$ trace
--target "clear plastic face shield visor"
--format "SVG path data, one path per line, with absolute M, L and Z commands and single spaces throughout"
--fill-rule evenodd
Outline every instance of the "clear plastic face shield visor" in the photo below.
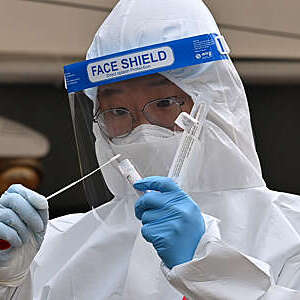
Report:
M 218 65 L 222 65 L 229 60 L 225 40 L 216 34 L 208 34 L 130 50 L 65 66 L 65 79 L 69 100 L 81 172 L 83 177 L 117 155 L 122 155 L 103 169 L 84 180 L 83 184 L 89 206 L 93 208 L 105 202 L 111 196 L 105 186 L 117 197 L 134 191 L 130 184 L 138 177 L 130 178 L 130 168 L 133 167 L 141 177 L 152 176 L 171 176 L 181 184 L 180 179 L 188 157 L 193 151 L 194 144 L 198 144 L 198 138 L 209 108 L 209 103 L 213 93 L 220 98 L 220 90 L 212 91 L 209 86 L 212 80 L 218 80 Z M 207 68 L 210 76 L 202 77 L 203 90 L 193 86 L 199 84 L 199 77 Z M 122 170 L 123 160 L 129 160 L 130 165 L 126 165 Z

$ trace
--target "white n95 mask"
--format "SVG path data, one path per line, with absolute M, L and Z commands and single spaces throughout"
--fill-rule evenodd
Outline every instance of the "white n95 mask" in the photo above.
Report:
M 167 176 L 177 149 L 179 145 L 181 136 L 181 132 L 174 132 L 166 128 L 149 124 L 142 124 L 134 129 L 128 136 L 121 138 L 113 138 L 110 145 L 114 153 L 120 153 L 123 161 L 123 159 L 129 159 L 136 168 L 142 177 L 155 176 Z

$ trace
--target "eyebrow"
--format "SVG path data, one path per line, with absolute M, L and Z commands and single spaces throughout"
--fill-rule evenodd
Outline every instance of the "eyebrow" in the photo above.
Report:
M 122 90 L 120 89 L 108 87 L 106 87 L 102 90 L 99 90 L 99 95 L 102 96 L 111 96 L 113 95 L 122 93 Z
M 101 95 L 102 96 L 112 96 L 117 94 L 121 94 L 122 93 L 122 89 L 115 88 L 111 87 L 104 87 L 102 91 L 100 88 L 99 92 Z M 155 80 L 149 81 L 148 86 L 160 86 L 170 84 L 170 81 L 166 78 L 162 78 L 158 80 Z
M 170 81 L 168 79 L 164 78 L 161 79 L 157 80 L 156 80 L 149 82 L 149 84 L 147 85 L 152 86 L 158 86 L 170 84 Z

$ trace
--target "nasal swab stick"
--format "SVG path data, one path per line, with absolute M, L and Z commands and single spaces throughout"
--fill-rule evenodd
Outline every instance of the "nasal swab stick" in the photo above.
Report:
M 108 165 L 117 159 L 122 155 L 118 154 L 112 158 L 108 161 L 100 166 L 96 169 L 78 180 L 70 184 L 63 188 L 52 194 L 47 197 L 46 196 L 46 200 L 49 200 L 59 194 L 72 187 L 78 183 L 82 181 L 100 170 L 104 167 Z

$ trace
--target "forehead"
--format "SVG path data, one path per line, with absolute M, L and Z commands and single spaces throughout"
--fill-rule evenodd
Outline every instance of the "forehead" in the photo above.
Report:
M 167 84 L 177 86 L 163 76 L 159 74 L 150 74 L 152 75 L 148 75 L 131 79 L 112 83 L 101 86 L 99 86 L 98 91 L 100 93 L 103 91 L 113 89 L 120 89 L 136 87 L 141 86 L 157 86 Z
M 142 106 L 151 100 L 159 99 L 164 97 L 179 96 L 188 96 L 187 94 L 173 83 L 163 76 L 157 73 L 141 77 L 134 78 L 129 80 L 117 82 L 101 86 L 98 86 L 97 103 L 102 109 L 108 109 L 114 106 L 120 106 L 129 104 L 135 106 Z

